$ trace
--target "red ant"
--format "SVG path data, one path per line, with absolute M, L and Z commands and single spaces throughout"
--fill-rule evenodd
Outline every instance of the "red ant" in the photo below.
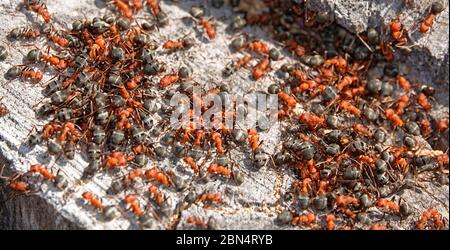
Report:
M 112 152 L 107 158 L 105 163 L 108 168 L 113 168 L 117 166 L 126 166 L 127 162 L 131 160 L 132 160 L 133 157 L 127 157 L 124 153 L 120 152 Z
M 148 179 L 153 180 L 154 180 L 165 186 L 169 186 L 171 184 L 171 180 L 169 178 L 164 172 L 158 171 L 158 169 L 154 168 L 145 171 L 145 175 Z
M 372 136 L 372 134 L 367 127 L 361 124 L 356 124 L 352 126 L 353 130 L 359 134 L 360 134 L 369 138 L 373 137 Z
M 397 114 L 402 114 L 404 113 L 404 109 L 408 106 L 409 102 L 409 98 L 408 95 L 404 95 L 400 97 L 398 103 L 397 101 L 397 106 L 396 110 Z
M 390 109 L 386 109 L 385 112 L 386 118 L 390 120 L 393 124 L 399 127 L 403 127 L 404 123 L 402 119 L 393 111 L 395 110 Z
M 208 206 L 212 204 L 212 202 L 220 203 L 224 202 L 223 201 L 220 195 L 216 193 L 204 193 L 197 198 L 197 202 L 201 202 Z
M 222 175 L 228 177 L 230 177 L 232 173 L 232 171 L 216 163 L 214 163 L 210 165 L 207 170 L 208 173 Z
M 395 213 L 399 213 L 400 212 L 400 208 L 398 204 L 396 202 L 388 200 L 388 199 L 383 198 L 378 200 L 377 205 L 378 208 L 382 208 L 388 211 L 391 211 Z
M 144 175 L 141 170 L 137 169 L 132 170 L 127 176 L 126 179 L 127 183 L 131 183 L 133 182 L 138 178 L 142 178 Z
M 186 49 L 192 46 L 193 45 L 193 41 L 191 39 L 187 38 L 184 38 L 177 41 L 169 40 L 165 42 L 164 41 L 163 47 L 164 49 L 171 50 Z
M 236 70 L 238 70 L 243 67 L 244 67 L 251 61 L 252 57 L 250 55 L 246 55 L 240 59 L 236 62 L 234 66 Z
M 335 220 L 336 222 L 336 219 L 334 215 L 332 214 L 327 214 L 326 217 L 326 229 L 329 230 L 334 230 L 336 225 Z
M 315 128 L 323 126 L 325 123 L 325 119 L 314 114 L 310 113 L 304 113 L 299 116 L 299 121 L 302 123 L 306 124 L 312 130 L 316 129 Z
M 131 128 L 131 124 L 128 120 L 128 118 L 134 110 L 135 109 L 130 108 L 126 108 L 128 109 L 121 110 L 118 115 L 119 118 L 116 127 L 118 129 L 127 128 L 127 129 Z
M 0 118 L 6 116 L 9 112 L 8 108 L 2 103 L 1 104 L 1 100 L 4 98 L 2 96 L 0 99 Z
M 155 201 L 158 205 L 162 205 L 162 204 L 164 201 L 164 197 L 162 193 L 160 192 L 156 186 L 150 186 L 148 190 L 149 192 L 152 196 Z
M 346 87 L 350 85 L 354 82 L 358 80 L 358 78 L 354 76 L 345 76 L 339 83 L 336 87 L 336 89 L 341 91 L 342 90 Z
M 388 229 L 385 225 L 379 224 L 374 224 L 368 229 L 371 230 L 388 230 Z
M 403 30 L 403 26 L 399 19 L 394 19 L 396 20 L 391 21 L 389 25 L 389 26 L 391 33 L 391 34 L 395 41 L 401 44 L 405 44 L 407 41 L 407 39 L 405 35 L 405 31 Z
M 345 73 L 345 72 L 347 68 L 347 62 L 344 58 L 337 56 L 336 57 L 329 59 L 325 60 L 323 64 L 324 66 L 328 66 L 329 65 L 337 67 L 340 73 Z
M 215 142 L 218 154 L 223 154 L 223 141 L 220 133 L 216 132 L 214 132 L 211 137 L 211 139 Z
M 193 216 L 189 216 L 191 217 L 188 217 L 186 222 L 189 224 L 192 224 L 198 227 L 205 228 L 207 228 L 207 224 L 197 217 Z
M 0 172 L 0 178 L 5 179 L 9 182 L 8 183 L 7 186 L 13 190 L 17 191 L 21 193 L 28 194 L 31 192 L 30 185 L 26 182 L 19 180 L 18 179 L 23 175 L 21 174 L 16 174 L 16 175 L 11 177 L 7 177 L 3 176 L 4 166 L 2 166 Z
M 424 211 L 417 225 L 416 224 L 416 228 L 420 230 L 424 230 L 429 220 L 432 219 L 434 220 L 434 224 L 433 224 L 436 229 L 440 229 L 444 227 L 444 224 L 442 220 L 442 216 L 435 208 L 431 208 L 425 211 Z
M 189 156 L 190 157 L 184 157 L 183 159 L 186 164 L 195 172 L 193 173 L 199 173 L 199 169 L 194 159 L 195 158 L 193 158 Z
M 397 78 L 398 83 L 401 88 L 406 92 L 409 92 L 411 84 L 404 76 L 398 75 Z
M 340 109 L 348 112 L 356 116 L 360 117 L 362 112 L 361 111 L 361 110 L 356 107 L 349 102 L 345 101 L 342 101 L 339 105 L 339 107 Z
M 256 40 L 249 43 L 248 42 L 247 48 L 252 51 L 265 55 L 266 55 L 269 53 L 269 49 L 268 45 L 261 41 L 257 40 Z
M 442 132 L 448 129 L 449 125 L 449 120 L 448 118 L 446 119 L 442 119 L 438 121 L 437 126 L 437 130 L 440 132 Z
M 120 0 L 113 0 L 114 3 L 117 7 L 123 14 L 126 18 L 131 19 L 133 17 L 133 13 L 130 7 L 124 2 Z
M 27 0 L 25 1 L 28 8 L 29 9 L 34 12 L 41 16 L 44 20 L 47 23 L 51 21 L 51 17 L 45 4 L 38 0 Z
M 142 0 L 132 0 L 131 2 L 135 10 L 138 11 L 142 9 L 143 5 Z
M 143 211 L 142 210 L 140 207 L 139 202 L 136 196 L 136 195 L 129 194 L 124 198 L 124 202 L 129 205 L 133 213 L 138 217 L 142 216 L 143 215 Z
M 200 19 L 200 24 L 205 30 L 209 39 L 212 40 L 215 38 L 216 34 L 215 28 L 208 20 L 204 19 Z
M 93 206 L 98 209 L 101 210 L 105 207 L 104 206 L 101 202 L 100 199 L 90 192 L 84 192 L 82 195 L 83 198 L 87 201 Z
M 65 141 L 66 141 L 68 133 L 69 135 L 69 132 L 72 137 L 72 141 L 76 141 L 77 140 L 79 135 L 79 131 L 77 129 L 75 124 L 71 122 L 67 122 L 63 125 L 62 130 L 58 138 L 58 140 L 62 142 Z
M 252 151 L 256 151 L 260 144 L 259 140 L 259 136 L 256 130 L 252 128 L 248 130 L 248 138 Z
M 421 93 L 420 92 L 417 98 L 417 101 L 420 106 L 425 110 L 427 111 L 431 110 L 432 107 L 427 98 L 425 94 Z
M 49 34 L 48 37 L 52 42 L 62 47 L 67 47 L 69 44 L 69 40 L 55 33 L 51 34 Z
M 161 78 L 159 83 L 161 87 L 167 87 L 174 83 L 175 83 L 180 79 L 178 75 L 179 74 L 169 74 L 167 75 L 166 75 Z
M 153 14 L 156 16 L 158 16 L 161 10 L 160 11 L 159 2 L 158 0 L 147 0 L 147 5 L 149 5 L 152 10 Z
M 295 108 L 295 107 L 297 104 L 297 102 L 295 98 L 288 94 L 284 92 L 280 92 L 279 94 L 278 92 L 278 97 L 282 99 L 287 105 L 290 108 Z
M 306 226 L 308 226 L 315 222 L 316 218 L 314 214 L 312 213 L 308 213 L 308 214 L 295 217 L 292 220 L 292 224 L 295 225 L 302 224 Z
M 49 171 L 45 165 L 39 164 L 32 164 L 29 171 L 34 173 L 38 173 L 46 179 L 52 181 L 55 179 L 55 176 Z
M 266 57 L 260 61 L 255 68 L 252 73 L 252 77 L 256 80 L 264 76 L 265 72 L 270 69 L 270 61 L 268 57 Z
M 421 33 L 425 33 L 429 31 L 429 30 L 432 26 L 435 18 L 436 16 L 437 15 L 444 10 L 444 6 L 439 2 L 434 2 L 431 6 L 429 14 L 427 16 L 421 24 L 419 30 Z
M 31 27 L 25 27 L 21 28 L 16 28 L 11 31 L 9 35 L 10 38 L 16 39 L 20 38 L 35 39 L 39 37 L 41 35 L 39 31 Z

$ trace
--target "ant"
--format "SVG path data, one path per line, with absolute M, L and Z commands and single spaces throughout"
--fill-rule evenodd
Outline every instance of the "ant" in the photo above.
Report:
M 397 76 L 397 81 L 399 85 L 405 92 L 409 92 L 411 85 L 411 84 L 404 76 L 400 75 Z
M 345 101 L 342 101 L 339 105 L 339 107 L 340 109 L 348 112 L 356 116 L 360 117 L 362 113 L 362 111 L 353 105 L 349 102 Z
M 397 103 L 397 105 L 396 110 L 397 114 L 403 114 L 405 109 L 409 104 L 409 100 L 410 100 L 408 95 L 404 95 L 400 97 Z
M 417 97 L 417 102 L 424 110 L 428 111 L 432 109 L 432 105 L 429 102 L 425 94 L 421 93 L 419 93 L 419 95 Z
M 184 38 L 177 41 L 169 40 L 165 42 L 164 41 L 163 48 L 169 50 L 170 50 L 187 49 L 193 46 L 194 45 L 194 41 L 192 39 L 188 38 Z
M 142 171 L 138 169 L 133 169 L 135 170 L 130 171 L 126 178 L 126 182 L 129 183 L 135 182 L 134 181 L 138 178 L 142 178 L 144 175 Z
M 133 0 L 131 1 L 132 5 L 136 11 L 138 11 L 142 9 L 143 7 L 143 5 L 142 0 Z
M 382 198 L 378 200 L 377 205 L 378 208 L 382 208 L 388 211 L 391 211 L 395 213 L 399 213 L 400 212 L 400 208 L 398 204 L 396 202 L 383 198 Z
M 99 52 L 104 51 L 105 51 L 107 46 L 107 41 L 102 37 L 104 36 L 100 35 L 96 37 L 93 44 L 89 45 L 89 58 L 94 59 L 95 59 L 99 56 Z
M 257 129 L 252 128 L 250 130 L 249 128 L 247 135 L 248 133 L 248 138 L 250 145 L 251 148 L 254 153 L 258 148 L 260 144 L 261 144 L 259 140 L 259 136 L 256 130 Z
M 294 39 L 291 39 L 286 42 L 286 47 L 293 52 L 296 56 L 301 57 L 305 55 L 307 51 L 305 47 L 297 43 Z
M 269 54 L 269 49 L 268 45 L 261 41 L 257 40 L 256 40 L 247 44 L 247 48 L 251 51 L 253 51 L 260 54 L 265 55 Z
M 113 0 L 113 2 L 116 6 L 122 13 L 126 18 L 131 19 L 133 17 L 133 13 L 130 7 L 130 6 L 126 5 L 128 4 L 126 3 L 121 0 Z
M 348 65 L 346 60 L 343 57 L 337 56 L 330 59 L 325 60 L 323 64 L 325 66 L 334 66 L 338 69 L 340 73 L 345 73 L 346 69 L 347 69 L 347 65 Z
M 442 133 L 443 132 L 448 129 L 449 125 L 449 120 L 448 118 L 446 119 L 442 119 L 438 121 L 437 126 L 437 130 Z
M 340 81 L 336 87 L 336 89 L 340 91 L 344 89 L 345 87 L 349 86 L 354 82 L 358 80 L 358 78 L 354 76 L 344 76 L 344 78 Z
M 84 199 L 97 209 L 102 210 L 104 209 L 104 206 L 100 200 L 100 199 L 90 192 L 87 191 L 83 193 L 82 196 Z
M 209 39 L 212 40 L 216 37 L 216 32 L 215 28 L 211 23 L 211 22 L 207 20 L 202 18 L 203 19 L 200 19 L 199 23 L 205 30 Z
M 0 99 L 0 118 L 6 116 L 8 113 L 9 115 L 9 111 L 8 109 L 1 101 L 4 97 L 1 97 Z
M 160 171 L 159 172 L 157 168 L 153 168 L 145 171 L 145 175 L 148 179 L 153 180 L 154 180 L 165 186 L 168 186 L 172 184 L 172 182 L 170 179 L 164 172 Z
M 434 2 L 431 6 L 430 11 L 426 18 L 421 22 L 419 30 L 421 33 L 425 33 L 429 31 L 433 24 L 436 16 L 437 15 L 444 10 L 444 6 L 439 2 Z
M 69 46 L 69 40 L 60 35 L 56 33 L 52 33 L 48 35 L 48 38 L 54 43 L 62 47 L 66 47 Z
M 440 229 L 444 227 L 444 224 L 442 220 L 442 216 L 435 208 L 431 208 L 425 211 L 424 211 L 418 222 L 418 223 L 416 226 L 416 228 L 420 230 L 424 230 L 427 225 L 427 222 L 431 219 L 433 219 L 434 223 L 433 225 L 436 229 Z
M 128 157 L 123 153 L 121 152 L 112 152 L 107 158 L 105 163 L 106 167 L 111 168 L 113 168 L 117 166 L 126 166 L 127 162 L 131 160 L 132 160 L 132 156 Z
M 25 0 L 25 3 L 28 9 L 36 13 L 42 17 L 46 23 L 49 23 L 51 21 L 51 17 L 48 11 L 47 7 L 44 3 L 39 0 Z
M 388 229 L 385 225 L 379 224 L 374 224 L 368 229 L 371 230 L 388 230 Z
M 28 53 L 27 58 L 30 62 L 35 62 L 42 61 L 54 66 L 59 70 L 63 70 L 69 67 L 70 63 L 65 60 L 54 55 L 48 54 L 43 53 L 37 49 L 33 49 Z
M 327 214 L 326 217 L 326 229 L 329 230 L 334 230 L 336 225 L 335 220 L 336 222 L 336 217 L 332 214 Z
M 159 84 L 162 87 L 167 87 L 179 81 L 180 78 L 178 74 L 169 74 L 164 76 L 160 79 Z
M 75 124 L 71 122 L 66 122 L 63 126 L 60 135 L 58 136 L 58 140 L 61 142 L 66 141 L 68 133 L 69 135 L 70 133 L 72 140 L 73 141 L 79 140 L 78 139 L 79 135 L 79 131 L 77 129 Z
M 54 181 L 55 177 L 47 168 L 45 165 L 39 164 L 35 164 L 31 165 L 29 172 L 36 173 L 38 173 L 46 179 L 52 181 Z
M 391 35 L 397 43 L 402 44 L 406 44 L 407 40 L 405 31 L 403 28 L 403 26 L 399 19 L 398 18 L 396 19 L 391 21 L 389 25 L 390 31 L 391 31 Z
M 308 129 L 314 130 L 315 128 L 324 126 L 325 122 L 325 119 L 314 114 L 310 113 L 304 113 L 299 116 L 299 121 L 305 124 L 310 128 Z
M 159 206 L 162 205 L 165 199 L 163 194 L 160 192 L 156 186 L 152 185 L 153 186 L 150 186 L 148 190 L 152 197 Z
M 137 195 L 128 194 L 124 199 L 125 204 L 127 204 L 131 209 L 133 213 L 134 214 L 138 217 L 141 217 L 143 214 L 143 212 L 141 208 L 138 200 L 136 196 Z
M 297 104 L 297 102 L 295 98 L 290 95 L 286 93 L 281 91 L 282 92 L 278 93 L 278 97 L 282 99 L 287 105 L 290 108 L 295 108 L 295 107 Z
M 184 157 L 183 160 L 194 172 L 195 173 L 199 173 L 199 169 L 193 157 L 187 156 L 189 157 Z
M 371 138 L 372 136 L 372 134 L 367 127 L 361 124 L 356 124 L 352 126 L 352 129 L 357 133 L 366 137 Z
M 292 93 L 296 94 L 299 93 L 314 89 L 315 88 L 317 87 L 318 83 L 314 80 L 304 80 L 306 81 L 302 81 L 300 85 L 292 90 Z
M 35 70 L 29 67 L 25 66 L 22 67 L 14 66 L 7 71 L 5 75 L 6 78 L 11 80 L 20 77 L 27 79 L 32 79 L 36 82 L 40 82 L 42 80 L 43 76 L 42 72 L 38 71 L 40 70 Z
M 420 121 L 420 126 L 422 135 L 426 138 L 427 137 L 433 132 L 433 130 L 431 126 L 431 122 L 428 119 L 424 118 Z
M 199 218 L 195 216 L 191 216 L 187 218 L 186 222 L 189 224 L 195 225 L 197 227 L 206 228 L 208 227 L 206 223 L 204 222 Z
M 10 38 L 15 39 L 23 38 L 30 39 L 35 39 L 39 37 L 41 35 L 39 31 L 31 27 L 23 27 L 21 28 L 15 28 L 10 31 L 9 36 Z
M 161 11 L 159 4 L 159 1 L 157 0 L 147 0 L 146 2 L 149 7 L 150 5 L 150 7 L 152 11 L 155 16 L 159 16 L 159 15 Z
M 232 173 L 232 171 L 216 163 L 214 163 L 210 165 L 207 170 L 208 173 L 222 175 L 228 177 L 230 177 Z
M 7 180 L 8 184 L 6 185 L 13 190 L 24 194 L 27 195 L 31 193 L 32 192 L 30 186 L 27 182 L 20 180 L 19 180 L 22 176 L 24 174 L 17 174 L 11 177 L 7 177 L 3 176 L 3 173 L 5 166 L 2 166 L 0 172 L 0 178 L 3 179 Z
M 393 109 L 386 109 L 385 112 L 386 118 L 390 120 L 393 124 L 399 127 L 403 127 L 404 125 L 404 123 L 402 119 L 397 115 Z
M 269 70 L 270 68 L 270 61 L 268 57 L 266 57 L 260 61 L 256 66 L 252 73 L 252 77 L 256 80 L 264 76 L 265 72 Z
M 215 142 L 217 150 L 217 151 L 219 154 L 223 154 L 223 141 L 220 133 L 218 132 L 214 132 L 211 137 L 211 139 Z
M 210 206 L 213 202 L 220 203 L 224 202 L 223 201 L 220 195 L 221 194 L 213 193 L 203 193 L 197 198 L 196 202 L 201 202 L 205 204 L 206 206 Z
M 243 67 L 245 67 L 252 59 L 252 57 L 250 55 L 246 55 L 244 56 L 236 62 L 234 66 L 236 71 L 242 68 Z
M 292 224 L 295 225 L 302 224 L 306 226 L 310 226 L 311 224 L 315 222 L 316 218 L 314 214 L 313 213 L 309 213 L 307 214 L 295 217 L 292 220 Z

